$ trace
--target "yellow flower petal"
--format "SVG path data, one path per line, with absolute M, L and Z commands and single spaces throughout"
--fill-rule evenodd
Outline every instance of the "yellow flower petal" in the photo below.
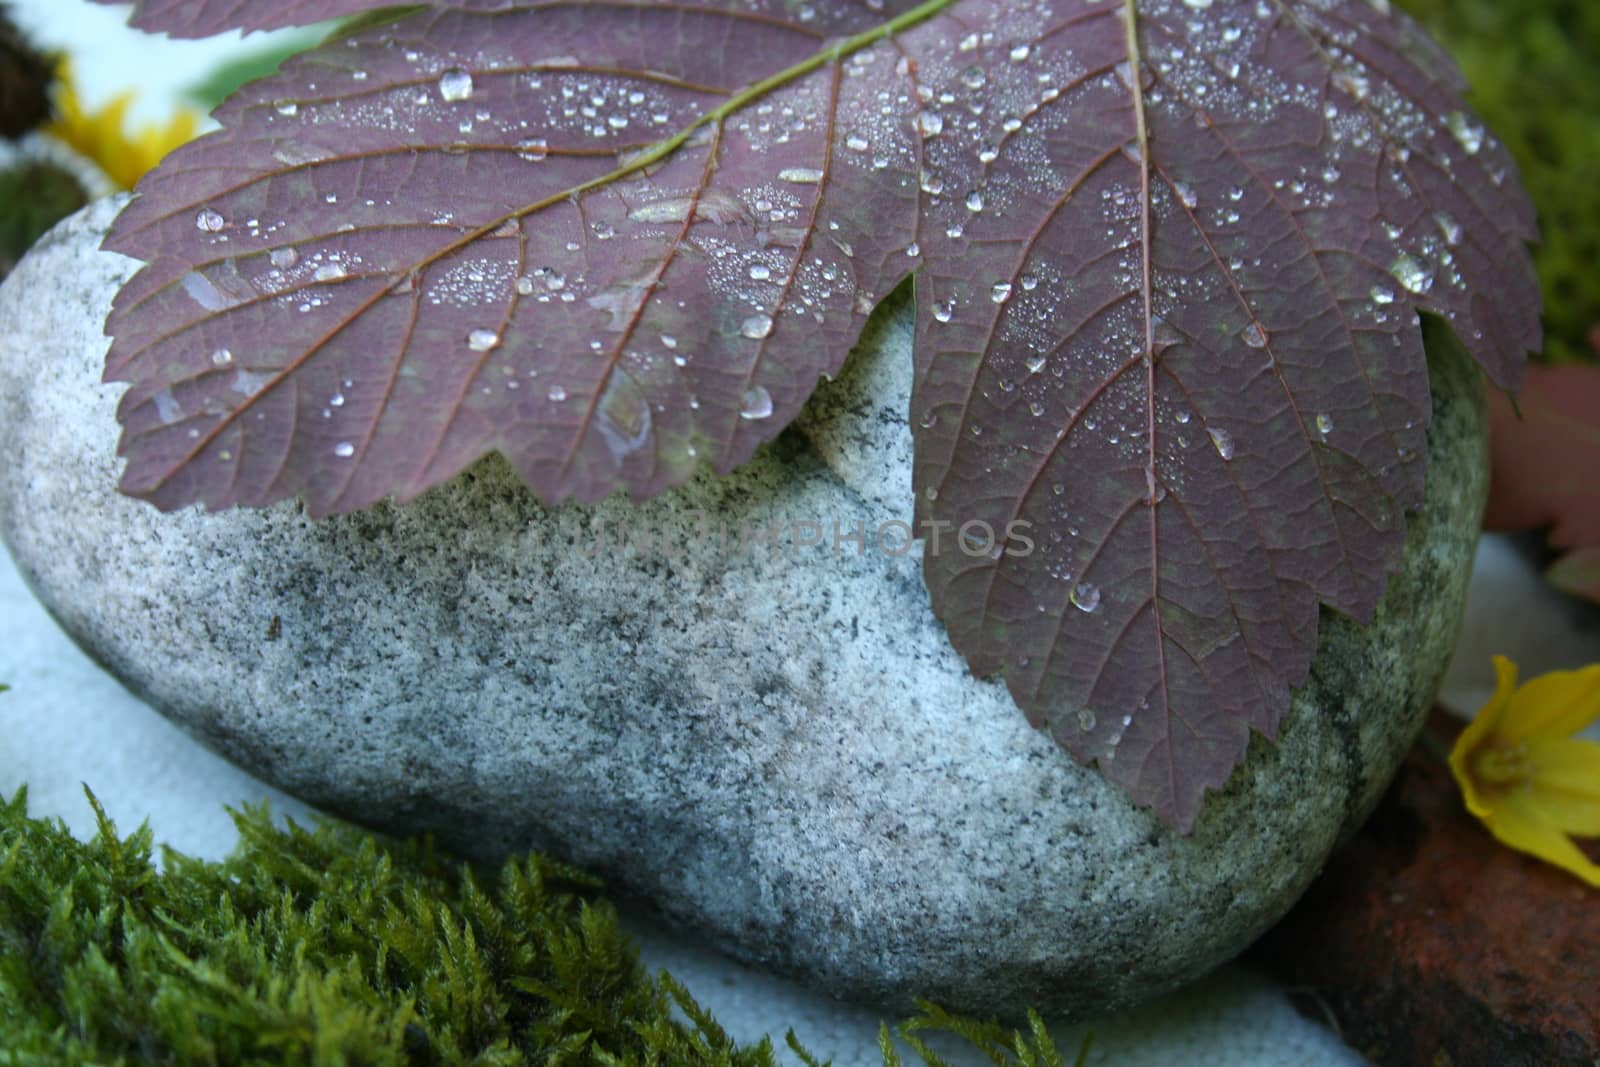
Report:
M 1514 791 L 1499 798 L 1492 814 L 1485 821 L 1492 834 L 1504 844 L 1569 871 L 1595 888 L 1600 888 L 1600 866 L 1591 861 L 1564 833 L 1543 821 L 1542 813 L 1529 801 L 1527 792 Z
M 1534 769 L 1528 792 L 1528 803 L 1552 826 L 1567 833 L 1585 837 L 1600 837 L 1600 743 L 1583 740 L 1536 739 L 1527 743 L 1529 760 Z
M 1517 666 L 1504 656 L 1495 656 L 1494 663 L 1497 675 L 1497 684 L 1495 692 L 1473 720 L 1458 736 L 1449 759 L 1451 770 L 1462 792 L 1467 808 L 1481 819 L 1489 814 L 1489 806 L 1479 792 L 1470 768 L 1470 757 L 1495 733 L 1508 709 L 1516 689 L 1518 675 Z
M 1515 691 L 1496 732 L 1505 743 L 1510 744 L 1537 737 L 1571 737 L 1600 716 L 1600 664 L 1579 670 L 1552 672 L 1535 678 Z
M 126 131 L 128 112 L 136 95 L 132 90 L 119 94 L 96 112 L 86 113 L 77 94 L 69 64 L 63 63 L 59 69 L 57 82 L 56 119 L 47 129 L 50 134 L 99 166 L 111 181 L 120 188 L 132 189 L 143 175 L 161 161 L 168 152 L 193 138 L 198 128 L 198 116 L 186 109 L 179 110 L 165 127 L 147 123 L 132 134 Z

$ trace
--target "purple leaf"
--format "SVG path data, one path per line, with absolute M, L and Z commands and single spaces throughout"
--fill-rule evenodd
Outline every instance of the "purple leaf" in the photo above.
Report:
M 218 110 L 223 129 L 178 152 L 144 182 L 106 244 L 147 261 L 111 314 L 107 379 L 132 382 L 121 406 L 126 490 L 162 507 L 256 505 L 300 495 L 315 516 L 414 495 L 500 450 L 545 501 L 651 494 L 684 482 L 700 462 L 731 469 L 794 417 L 821 375 L 836 372 L 874 302 L 917 266 L 916 491 L 932 603 L 976 673 L 1001 674 L 1029 718 L 1182 829 L 1243 757 L 1251 728 L 1272 736 L 1315 652 L 1319 605 L 1368 618 L 1402 555 L 1405 510 L 1421 504 L 1429 397 L 1417 312 L 1443 315 L 1496 383 L 1513 388 L 1538 334 L 1530 210 L 1506 152 L 1462 105 L 1460 76 L 1442 52 L 1381 0 L 936 0 L 715 3 L 459 0 L 304 55 Z M 146 19 L 166 29 L 267 24 L 268 4 L 146 4 Z M 306 18 L 371 6 L 327 1 L 293 8 Z
M 1402 555 L 1405 510 L 1421 504 L 1429 399 L 1417 310 L 1443 314 L 1499 385 L 1516 387 L 1525 350 L 1539 346 L 1538 292 L 1525 247 L 1535 228 L 1506 152 L 1463 107 L 1454 69 L 1408 20 L 1361 0 L 1140 0 L 1134 35 L 1123 3 L 1058 0 L 1018 13 L 1004 4 L 961 6 L 969 34 L 921 72 L 947 96 L 926 147 L 925 266 L 918 277 L 917 493 L 921 519 L 956 532 L 924 559 L 933 605 L 976 673 L 1000 673 L 1029 717 L 1170 821 L 1189 828 L 1207 788 L 1221 786 L 1244 755 L 1251 727 L 1272 736 L 1315 651 L 1319 603 L 1367 619 Z M 1017 522 L 1032 543 L 984 543 Z
M 843 3 L 802 22 L 680 4 L 551 3 L 498 15 L 434 11 L 303 56 L 221 107 L 222 130 L 178 152 L 143 183 L 106 244 L 150 261 L 122 292 L 111 317 L 107 378 L 133 382 L 122 403 L 125 490 L 169 509 L 202 500 L 211 509 L 302 496 L 313 515 L 353 510 L 390 495 L 406 500 L 498 449 L 546 501 L 599 499 L 620 487 L 641 498 L 685 481 L 700 461 L 730 470 L 796 415 L 821 375 L 836 372 L 872 306 L 904 273 L 916 215 L 916 145 L 908 114 L 879 104 L 912 93 L 910 68 L 889 45 L 831 59 L 738 107 L 740 90 L 813 57 L 830 38 L 877 22 Z
M 237 29 L 249 32 L 309 24 L 379 9 L 398 7 L 396 0 L 135 0 L 130 25 L 143 30 L 166 33 L 179 38 L 198 38 Z M 104 5 L 122 5 L 127 0 L 93 0 Z M 476 0 L 476 6 L 486 7 L 497 0 Z

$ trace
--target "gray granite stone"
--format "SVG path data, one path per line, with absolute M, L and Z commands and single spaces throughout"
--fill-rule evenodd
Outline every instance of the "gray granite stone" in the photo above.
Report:
M 1453 645 L 1487 477 L 1478 378 L 1459 356 L 1436 358 L 1428 511 L 1412 523 L 1405 564 L 1370 627 L 1325 614 L 1319 656 L 1275 746 L 1257 737 L 1245 765 L 1207 805 L 1192 837 L 1177 836 L 1028 726 L 999 684 L 970 677 L 929 609 L 916 558 L 833 546 L 831 527 L 872 529 L 909 515 L 909 309 L 881 315 L 843 378 L 826 386 L 799 424 L 730 478 L 703 477 L 657 501 L 545 510 L 494 460 L 412 503 L 312 524 L 293 503 L 259 511 L 165 514 L 116 493 L 116 387 L 99 384 L 104 313 L 134 263 L 96 249 L 117 205 L 101 202 L 50 235 L 0 291 L 0 527 L 31 587 L 75 639 L 129 687 L 224 755 L 307 800 L 379 828 L 434 831 L 447 843 L 482 857 L 537 846 L 598 870 L 737 955 L 845 995 L 901 1004 L 918 994 L 961 1008 L 1013 1014 L 1029 1002 L 1076 1017 L 1115 1009 L 1195 977 L 1236 953 L 1294 902 L 1335 843 L 1369 811 L 1418 727 Z M 793 526 L 823 523 L 825 545 L 785 550 L 717 543 L 707 530 Z M 619 530 L 657 541 L 619 550 Z

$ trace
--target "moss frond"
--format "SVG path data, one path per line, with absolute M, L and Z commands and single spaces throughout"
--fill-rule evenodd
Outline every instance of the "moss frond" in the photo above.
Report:
M 97 832 L 92 841 L 78 842 L 60 821 L 28 818 L 25 790 L 0 803 L 0 1065 L 91 1063 L 103 1065 L 382 1067 L 401 1065 L 672 1067 L 775 1067 L 771 1041 L 741 1046 L 668 973 L 650 977 L 594 878 L 539 855 L 520 856 L 490 874 L 440 855 L 427 840 L 395 841 L 329 821 L 277 824 L 263 807 L 234 812 L 240 844 L 231 858 L 216 864 L 164 849 L 159 871 L 148 825 L 122 837 L 92 793 Z M 971 1040 L 1002 1064 L 1059 1064 L 1042 1023 L 1032 1016 L 1030 1037 L 929 1007 L 901 1028 L 901 1039 L 931 1067 L 942 1063 L 917 1035 L 935 1030 Z M 824 1067 L 790 1031 L 786 1043 L 807 1067 Z M 901 1063 L 887 1028 L 880 1034 L 886 1065 Z

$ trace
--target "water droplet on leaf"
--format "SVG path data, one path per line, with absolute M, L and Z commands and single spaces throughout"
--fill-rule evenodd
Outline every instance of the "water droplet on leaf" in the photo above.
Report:
M 1219 456 L 1226 461 L 1233 459 L 1235 448 L 1233 437 L 1227 430 L 1215 428 L 1208 428 L 1208 433 Z
M 472 95 L 474 88 L 472 76 L 459 68 L 445 71 L 439 81 L 439 93 L 446 102 L 459 102 L 469 99 Z
M 758 421 L 771 417 L 774 409 L 771 395 L 764 387 L 757 385 L 746 391 L 742 397 L 740 415 L 743 420 Z
M 1485 132 L 1484 127 L 1463 111 L 1454 111 L 1447 116 L 1446 123 L 1451 133 L 1469 155 L 1476 155 L 1480 150 L 1484 142 Z
M 1402 286 L 1413 293 L 1422 294 L 1431 289 L 1435 279 L 1435 273 L 1432 265 L 1419 260 L 1408 254 L 1402 254 L 1391 265 L 1390 272 Z

